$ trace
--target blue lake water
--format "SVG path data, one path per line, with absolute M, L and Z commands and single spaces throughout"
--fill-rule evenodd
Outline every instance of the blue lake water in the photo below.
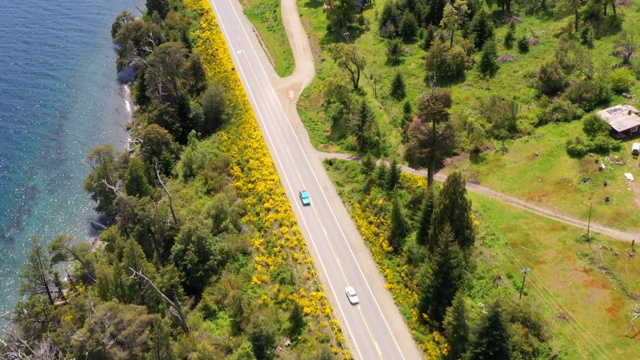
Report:
M 110 34 L 111 25 L 117 14 L 124 10 L 140 15 L 136 7 L 144 8 L 144 0 L 26 0 L 20 1 L 0 0 L 0 315 L 11 310 L 19 298 L 18 292 L 20 267 L 26 257 L 32 237 L 39 236 L 46 244 L 59 234 L 73 233 L 78 241 L 86 241 L 91 236 L 89 220 L 95 218 L 94 205 L 81 187 L 89 169 L 85 162 L 86 156 L 95 145 L 109 142 L 122 151 L 127 135 L 124 128 L 130 116 L 123 88 L 116 82 L 115 57 Z

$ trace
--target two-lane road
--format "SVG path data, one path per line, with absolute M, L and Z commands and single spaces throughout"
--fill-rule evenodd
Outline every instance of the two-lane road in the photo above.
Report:
M 316 264 L 324 274 L 325 289 L 328 293 L 346 336 L 350 338 L 351 351 L 354 357 L 362 360 L 385 359 L 411 360 L 421 358 L 415 346 L 408 346 L 402 349 L 395 337 L 370 285 L 361 268 L 318 179 L 316 172 L 299 141 L 276 95 L 260 57 L 262 49 L 256 49 L 254 35 L 243 26 L 241 8 L 235 1 L 223 0 L 210 0 L 221 29 L 224 35 L 266 141 L 288 197 L 291 201 L 300 226 L 309 245 L 313 247 Z M 345 289 L 349 285 L 355 288 L 360 299 L 360 305 L 351 305 L 346 297 Z M 303 189 L 307 190 L 311 199 L 311 206 L 303 206 L 297 194 Z M 394 316 L 400 316 L 396 309 Z

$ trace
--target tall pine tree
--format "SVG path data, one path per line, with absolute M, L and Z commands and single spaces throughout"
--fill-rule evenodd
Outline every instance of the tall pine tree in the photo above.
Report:
M 402 207 L 399 201 L 397 196 L 394 196 L 392 203 L 392 207 L 390 217 L 390 228 L 388 237 L 389 245 L 393 248 L 395 253 L 400 253 L 406 237 L 410 234 L 410 228 L 408 223 L 402 211 Z
M 492 77 L 495 75 L 499 68 L 497 61 L 497 50 L 495 42 L 493 40 L 489 40 L 485 42 L 483 47 L 480 61 L 478 65 L 478 68 L 482 76 L 486 78 Z
M 469 360 L 506 360 L 511 359 L 510 340 L 510 335 L 507 323 L 503 316 L 502 309 L 499 302 L 495 302 L 490 308 L 487 314 L 481 318 L 480 322 L 477 327 L 469 344 L 467 353 L 465 358 Z
M 420 221 L 416 236 L 416 240 L 418 244 L 423 245 L 427 245 L 429 237 L 429 233 L 431 226 L 431 221 L 435 205 L 436 198 L 435 193 L 432 187 L 428 187 L 426 197 L 422 209 L 420 217 Z
M 450 116 L 449 111 L 452 105 L 451 89 L 435 89 L 435 83 L 431 83 L 429 92 L 423 95 L 418 102 L 418 112 L 409 127 L 407 133 L 407 141 L 405 152 L 405 158 L 411 168 L 427 168 L 427 184 L 431 187 L 434 181 L 434 175 L 443 165 L 444 160 L 452 154 L 457 145 L 454 126 L 449 121 Z
M 390 166 L 388 174 L 387 185 L 387 190 L 389 191 L 393 191 L 399 183 L 400 182 L 401 174 L 401 169 L 398 164 L 397 159 L 394 158 L 391 163 Z
M 463 254 L 455 240 L 453 231 L 449 224 L 445 224 L 442 231 L 439 236 L 439 245 L 432 256 L 428 265 L 428 273 L 422 277 L 421 291 L 419 303 L 419 309 L 421 313 L 427 314 L 430 319 L 441 324 L 445 316 L 446 310 L 451 304 L 456 293 L 463 283 L 465 263 Z
M 400 101 L 405 98 L 406 94 L 405 85 L 403 77 L 401 73 L 397 72 L 391 84 L 390 95 L 391 97 L 397 101 Z
M 462 289 L 459 289 L 455 296 L 452 305 L 447 310 L 443 324 L 444 334 L 450 346 L 450 350 L 447 356 L 450 359 L 459 359 L 465 354 L 469 336 L 469 327 L 467 319 L 467 312 L 464 301 L 464 293 Z
M 443 230 L 446 223 L 451 225 L 455 239 L 463 251 L 474 245 L 475 237 L 471 216 L 471 202 L 466 196 L 465 180 L 460 172 L 455 172 L 448 176 L 436 201 L 431 221 L 431 226 L 429 234 L 429 249 L 434 250 L 438 241 L 438 236 Z

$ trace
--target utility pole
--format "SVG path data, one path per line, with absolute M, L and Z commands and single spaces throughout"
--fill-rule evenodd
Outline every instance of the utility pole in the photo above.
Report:
M 590 206 L 588 219 L 587 238 L 587 242 L 591 251 L 591 247 L 590 230 L 590 223 L 592 211 L 592 196 L 590 199 Z
M 521 270 L 521 273 L 523 273 L 523 280 L 519 295 L 519 301 L 522 297 L 522 296 L 526 279 L 526 274 L 532 270 L 529 268 L 525 268 Z

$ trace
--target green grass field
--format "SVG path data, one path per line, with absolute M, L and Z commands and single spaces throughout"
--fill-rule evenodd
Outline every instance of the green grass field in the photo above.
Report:
M 244 12 L 256 29 L 259 35 L 261 42 L 267 53 L 271 62 L 274 67 L 277 74 L 282 77 L 291 75 L 295 66 L 292 51 L 281 18 L 281 9 L 278 0 L 247 0 L 241 2 L 244 8 Z
M 481 184 L 496 190 L 586 221 L 588 217 L 590 204 L 592 204 L 592 221 L 615 228 L 633 230 L 640 228 L 640 212 L 638 208 L 640 173 L 640 160 L 631 156 L 631 141 L 624 142 L 622 152 L 612 153 L 609 159 L 602 155 L 586 156 L 581 159 L 573 159 L 566 154 L 564 140 L 582 131 L 580 122 L 572 122 L 549 125 L 535 129 L 532 135 L 507 143 L 508 151 L 495 150 L 487 152 L 471 161 L 468 157 L 452 163 L 448 171 L 455 168 L 464 172 L 468 178 L 477 180 Z M 632 182 L 627 181 L 623 174 L 627 172 L 633 174 L 636 179 Z M 599 162 L 606 166 L 602 172 L 598 170 Z M 610 196 L 610 202 L 605 201 L 606 196 Z M 608 186 L 602 186 L 606 179 Z
M 632 250 L 630 244 L 623 243 L 597 235 L 592 247 L 576 239 L 585 231 L 552 221 L 475 194 L 470 194 L 475 210 L 479 215 L 481 232 L 488 233 L 485 253 L 506 274 L 511 274 L 520 285 L 522 276 L 519 271 L 526 266 L 532 269 L 525 283 L 527 298 L 546 314 L 556 338 L 555 343 L 563 349 L 561 358 L 573 359 L 596 358 L 632 358 L 640 345 L 640 336 L 625 337 L 635 302 L 622 288 L 629 290 L 636 299 L 640 288 L 634 276 L 640 269 L 640 259 L 626 255 Z

